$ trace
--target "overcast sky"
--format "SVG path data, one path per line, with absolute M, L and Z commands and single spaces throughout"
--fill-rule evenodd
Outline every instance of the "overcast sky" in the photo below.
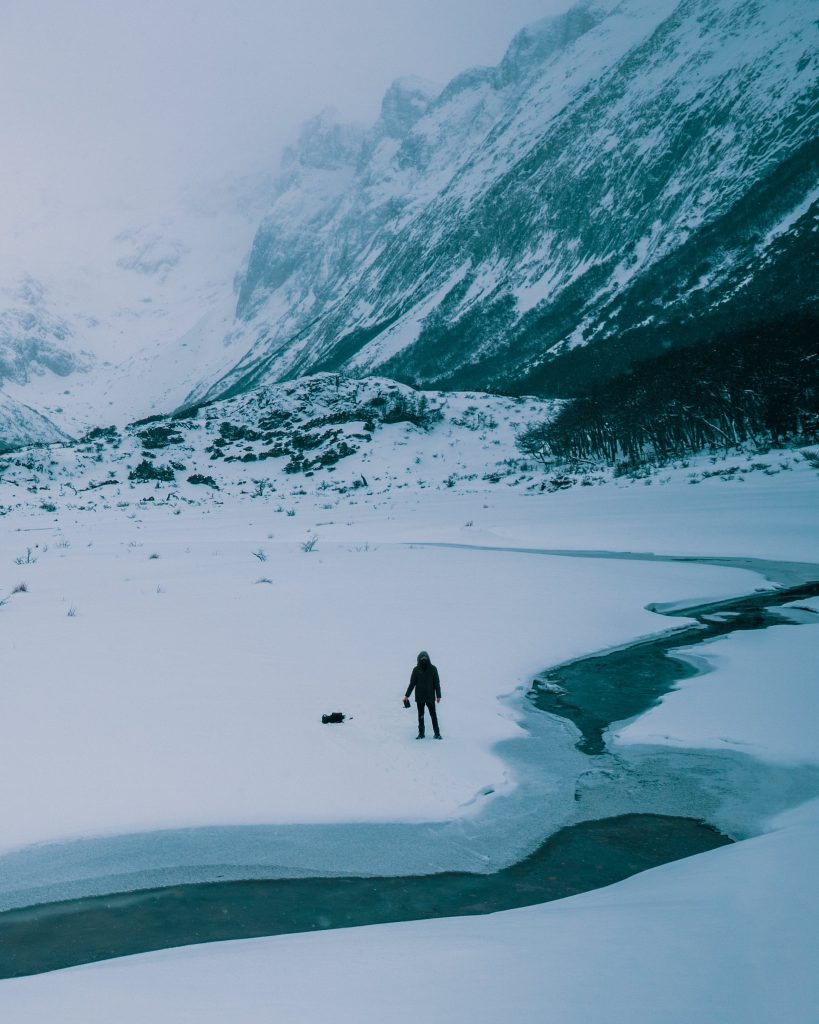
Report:
M 281 145 L 293 137 L 299 123 L 328 104 L 348 118 L 374 120 L 384 88 L 396 77 L 412 73 L 441 83 L 468 65 L 498 62 L 511 36 L 524 24 L 571 6 L 569 0 L 0 0 L 0 225 L 55 209 L 128 198 L 142 205 L 156 189 L 172 189 L 182 182 L 275 165 Z

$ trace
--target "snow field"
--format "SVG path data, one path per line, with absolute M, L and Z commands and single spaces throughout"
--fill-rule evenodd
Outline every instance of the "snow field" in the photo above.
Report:
M 487 786 L 507 793 L 515 782 L 492 748 L 499 741 L 523 733 L 497 697 L 521 686 L 547 665 L 670 627 L 670 621 L 644 609 L 650 601 L 725 596 L 752 590 L 759 577 L 744 571 L 684 564 L 606 561 L 321 540 L 308 554 L 295 539 L 268 539 L 266 524 L 225 513 L 173 520 L 159 514 L 139 524 L 112 515 L 58 533 L 4 533 L 0 555 L 8 583 L 25 582 L 28 592 L 13 594 L 0 612 L 4 631 L 4 714 L 0 723 L 0 776 L 16 780 L 4 792 L 0 850 L 74 837 L 210 825 L 366 821 L 435 821 L 475 812 L 474 796 Z M 415 710 L 403 711 L 400 702 L 417 652 L 428 648 L 441 673 L 444 697 L 439 709 L 445 744 L 415 743 Z M 336 709 L 352 717 L 341 727 L 321 726 L 321 714 Z M 16 565 L 34 540 L 34 563 Z
M 545 666 L 679 623 L 647 612 L 644 604 L 715 599 L 769 585 L 756 573 L 715 566 L 404 546 L 410 542 L 768 558 L 770 579 L 808 577 L 813 569 L 784 563 L 819 561 L 815 473 L 795 463 L 793 472 L 687 483 L 684 471 L 669 471 L 667 485 L 617 484 L 543 495 L 496 488 L 473 494 L 440 492 L 354 497 L 328 512 L 317 495 L 294 496 L 294 518 L 248 502 L 184 511 L 174 518 L 163 508 L 54 516 L 30 512 L 5 516 L 0 541 L 2 597 L 24 579 L 30 591 L 12 595 L 1 608 L 4 713 L 0 725 L 4 850 L 45 839 L 207 822 L 388 820 L 427 821 L 476 811 L 470 797 L 492 781 L 502 794 L 515 785 L 491 746 L 521 730 L 497 698 Z M 458 1021 L 537 1020 L 584 1024 L 604 1010 L 612 1024 L 813 1022 L 819 992 L 812 958 L 819 939 L 815 866 L 819 852 L 819 800 L 769 821 L 770 833 L 571 899 L 502 914 L 182 948 L 0 984 L 0 1018 L 19 1024 L 128 1022 L 291 1021 Z M 642 742 L 718 743 L 787 765 L 812 760 L 809 729 L 816 628 L 806 623 L 732 637 L 701 649 L 714 671 L 686 682 L 652 712 L 619 730 Z M 399 702 L 415 652 L 427 646 L 442 671 L 444 744 L 414 743 L 413 717 Z M 321 712 L 339 707 L 355 717 L 339 729 L 317 725 Z M 320 541 L 309 555 L 299 544 L 316 532 Z M 34 543 L 35 564 L 14 562 Z

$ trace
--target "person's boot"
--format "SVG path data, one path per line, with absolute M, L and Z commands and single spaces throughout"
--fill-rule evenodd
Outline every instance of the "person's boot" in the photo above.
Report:
M 416 737 L 417 740 L 420 740 L 425 738 L 425 734 L 423 733 L 419 733 Z
M 440 732 L 434 734 L 434 738 L 438 740 L 442 740 L 442 736 Z

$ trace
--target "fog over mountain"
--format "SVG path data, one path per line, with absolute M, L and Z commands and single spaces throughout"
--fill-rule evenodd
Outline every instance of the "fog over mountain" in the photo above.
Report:
M 58 232 L 102 206 L 112 206 L 121 216 L 138 211 L 143 215 L 181 189 L 201 189 L 226 175 L 241 176 L 275 168 L 280 148 L 292 139 L 302 121 L 331 104 L 347 118 L 369 120 L 376 115 L 381 95 L 395 76 L 412 72 L 443 83 L 466 64 L 498 61 L 511 35 L 526 21 L 569 6 L 569 0 L 510 0 L 502 6 L 488 0 L 420 0 L 410 6 L 393 0 L 347 0 L 329 5 L 318 0 L 238 0 L 179 0 L 171 5 L 151 0 L 143 3 L 43 0 L 35 4 L 4 4 L 0 50 L 0 126 L 5 142 L 0 178 L 0 223 L 3 227 L 2 269 L 37 250 L 38 227 L 51 229 L 51 245 L 64 243 L 74 255 L 83 254 L 83 238 L 60 239 Z
M 182 0 L 175 4 L 45 0 L 35 5 L 5 5 L 0 45 L 0 130 L 5 141 L 0 180 L 0 385 L 72 426 L 138 415 L 178 401 L 212 365 L 225 333 L 223 309 L 232 307 L 232 283 L 269 204 L 282 148 L 297 138 L 301 122 L 332 105 L 342 118 L 369 122 L 377 115 L 380 98 L 396 75 L 410 72 L 442 84 L 467 64 L 498 61 L 512 35 L 522 23 L 568 5 L 569 0 L 512 0 L 502 6 L 488 0 L 421 0 L 414 4 L 352 0 L 330 5 L 316 0 L 246 0 L 230 5 L 220 0 Z M 195 329 L 202 346 L 186 337 Z M 199 326 L 204 317 L 219 326 Z
M 257 234 L 246 271 L 240 278 L 232 345 L 250 348 L 234 369 L 195 397 L 236 393 L 260 381 L 330 369 L 359 374 L 375 371 L 427 386 L 517 389 L 576 394 L 602 374 L 626 370 L 632 361 L 707 336 L 711 331 L 806 307 L 816 300 L 816 284 L 802 274 L 815 264 L 817 199 L 817 30 L 808 4 L 740 1 L 584 0 L 565 14 L 537 22 L 517 35 L 499 65 L 465 71 L 438 93 L 412 79 L 399 81 L 386 93 L 380 118 L 368 132 L 323 116 L 309 122 L 283 167 L 273 208 Z
M 357 376 L 373 372 L 420 386 L 571 395 L 639 360 L 759 319 L 810 310 L 815 303 L 817 155 L 816 25 L 802 0 L 582 0 L 565 12 L 563 3 L 474 7 L 457 2 L 412 10 L 358 1 L 319 18 L 312 6 L 241 4 L 238 18 L 218 4 L 117 11 L 106 4 L 84 3 L 75 19 L 56 6 L 34 63 L 25 12 L 11 18 L 3 76 L 21 99 L 3 114 L 16 145 L 3 169 L 8 244 L 0 258 L 0 387 L 71 431 L 240 394 L 258 385 L 330 369 Z M 531 13 L 545 14 L 514 34 L 513 25 Z

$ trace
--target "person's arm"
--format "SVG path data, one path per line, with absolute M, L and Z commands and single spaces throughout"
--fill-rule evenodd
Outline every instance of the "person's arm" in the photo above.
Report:
M 436 698 L 439 703 L 441 699 L 441 689 L 440 680 L 437 668 L 434 668 L 434 678 Z
M 416 685 L 416 668 L 413 668 L 411 675 L 410 683 L 408 688 L 405 694 L 405 698 L 409 698 L 414 689 Z

